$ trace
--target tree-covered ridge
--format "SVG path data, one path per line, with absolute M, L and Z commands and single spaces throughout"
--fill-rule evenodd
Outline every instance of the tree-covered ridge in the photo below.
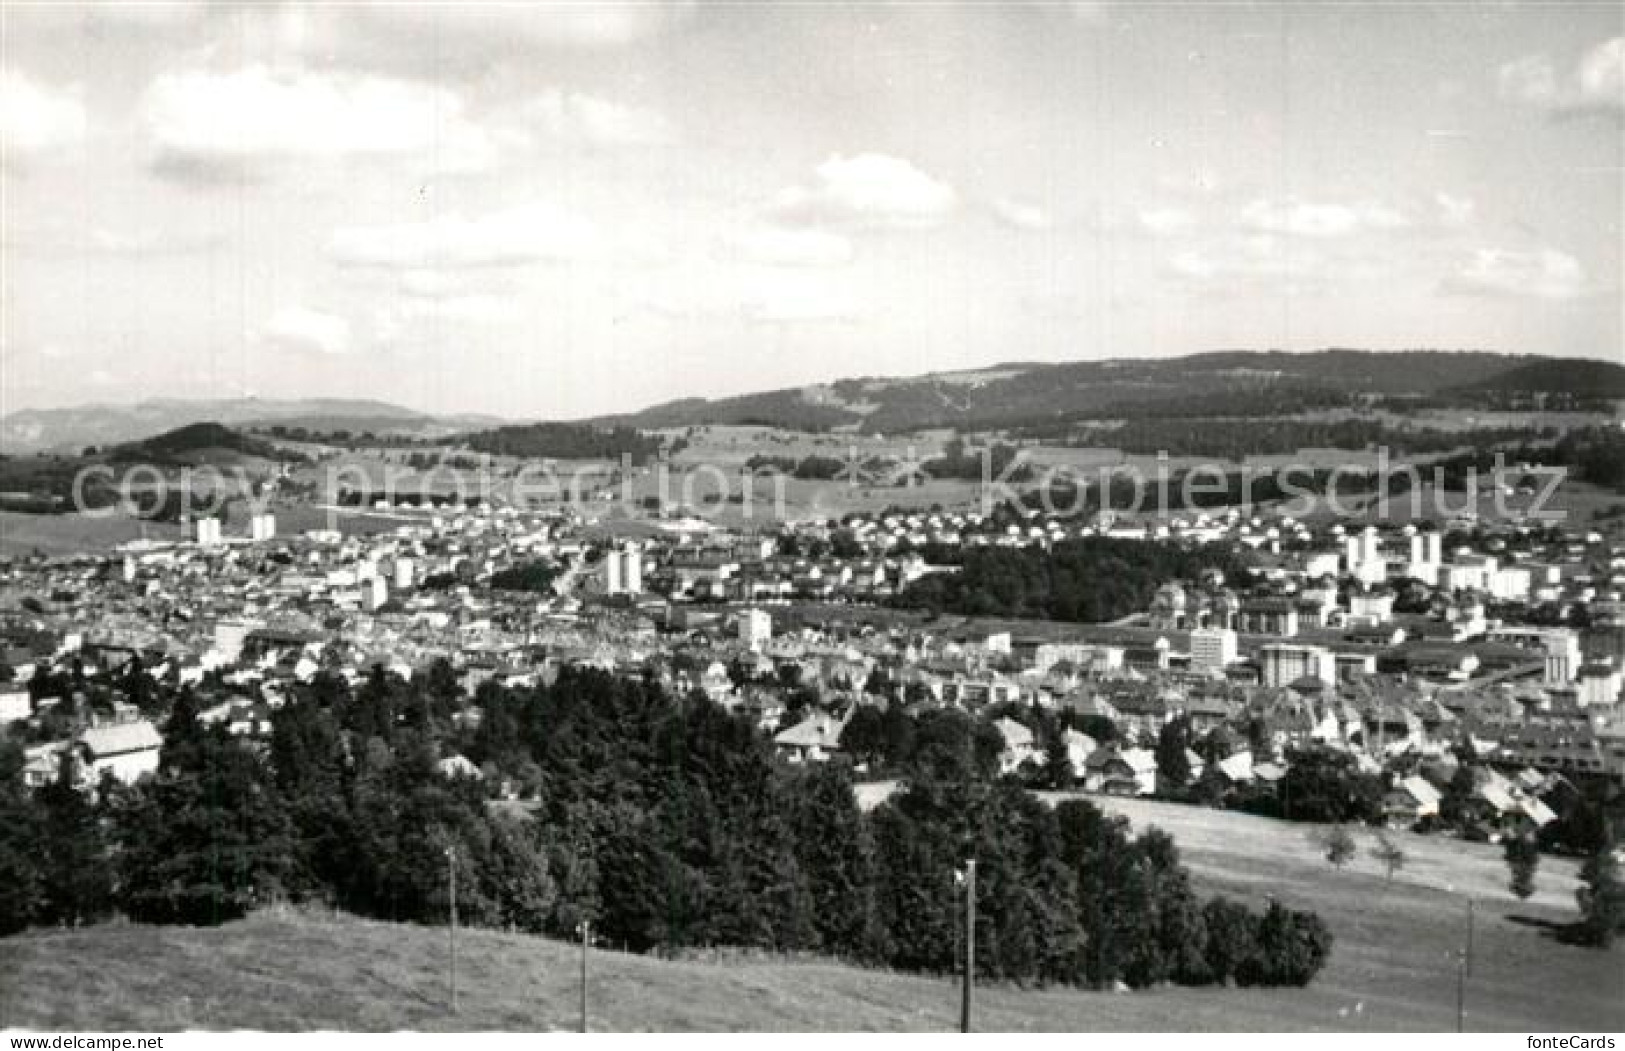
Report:
M 633 428 L 618 426 L 608 427 L 563 423 L 536 423 L 499 427 L 466 435 L 466 444 L 477 452 L 495 455 L 545 459 L 618 459 L 623 455 L 629 455 L 634 463 L 641 464 L 658 455 L 661 443 L 657 437 L 648 436 Z
M 1132 418 L 1112 425 L 1078 425 L 1062 422 L 1023 428 L 1018 436 L 1085 448 L 1110 448 L 1136 455 L 1202 456 L 1214 459 L 1240 461 L 1250 456 L 1289 455 L 1305 449 L 1363 450 L 1385 446 L 1394 457 L 1484 447 L 1507 442 L 1554 437 L 1555 431 L 1524 427 L 1480 428 L 1468 431 L 1450 431 L 1433 428 L 1398 427 L 1380 420 L 1356 418 L 1335 420 L 1272 419 L 1265 428 L 1256 419 L 1167 417 Z
M 160 463 L 185 462 L 193 454 L 222 450 L 267 459 L 304 460 L 302 455 L 285 452 L 269 442 L 251 437 L 224 425 L 212 422 L 202 422 L 187 425 L 147 439 L 118 446 L 109 451 L 108 458 L 113 463 L 134 463 L 141 462 Z
M 1625 367 L 1606 361 L 1548 359 L 1466 351 L 1409 350 L 1382 352 L 1329 349 L 1304 353 L 1227 351 L 1164 359 L 1123 358 L 1064 362 L 1017 362 L 951 375 L 846 379 L 820 387 L 775 390 L 713 400 L 689 398 L 601 421 L 644 428 L 683 427 L 710 424 L 764 424 L 819 432 L 843 426 L 887 434 L 946 427 L 962 430 L 1041 426 L 1058 421 L 1152 417 L 1278 417 L 1312 409 L 1358 406 L 1373 401 L 1400 409 L 1420 401 L 1447 406 L 1508 407 L 1541 401 L 1549 406 L 1602 408 L 1625 384 Z
M 933 574 L 912 582 L 895 600 L 899 606 L 975 616 L 1034 618 L 1090 623 L 1112 621 L 1146 608 L 1158 586 L 1174 579 L 1193 580 L 1212 570 L 1231 580 L 1246 570 L 1232 550 L 1164 542 L 1146 542 L 1086 537 L 1055 544 L 1049 549 L 1001 547 L 967 548 L 958 572 Z
M 427 923 L 445 922 L 448 864 L 456 866 L 460 921 L 568 937 L 584 918 L 610 943 L 641 951 L 722 945 L 822 954 L 908 970 L 945 973 L 956 968 L 955 924 L 964 904 L 952 877 L 967 857 L 977 858 L 978 972 L 987 977 L 1090 985 L 1184 983 L 1304 984 L 1324 965 L 1331 937 L 1316 917 L 1275 906 L 1260 916 L 1233 902 L 1199 899 L 1169 837 L 1153 830 L 1132 837 L 1126 823 L 1078 800 L 1050 809 L 1015 783 L 998 778 L 998 750 L 984 723 L 956 710 L 920 715 L 903 791 L 870 815 L 860 811 L 844 766 L 787 767 L 755 724 L 699 696 L 673 697 L 655 683 L 567 668 L 552 685 L 524 689 L 480 688 L 477 720 L 444 664 L 408 683 L 378 670 L 356 690 L 326 672 L 275 711 L 268 748 L 202 724 L 189 692 L 173 699 L 158 774 L 126 788 L 105 780 L 94 803 L 65 784 L 30 793 L 21 787 L 19 750 L 0 749 L 0 934 L 32 924 L 92 922 L 118 911 L 144 922 L 216 924 L 275 900 L 317 900 L 366 916 Z M 476 765 L 480 778 L 446 767 L 453 752 Z M 526 803 L 508 803 L 504 783 L 520 790 Z

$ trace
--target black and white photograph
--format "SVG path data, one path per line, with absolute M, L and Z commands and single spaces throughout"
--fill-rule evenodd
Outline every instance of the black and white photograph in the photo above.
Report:
M 389 1040 L 410 1047 L 491 1046 L 508 1034 L 1137 1033 L 1148 1051 L 1214 1038 L 1222 1051 L 1302 1047 L 1298 1033 L 1389 1034 L 1397 1049 L 1481 1046 L 1609 1051 L 1625 1033 L 1625 9 L 1620 0 L 604 0 L 0 0 L 0 1037 L 8 1048 L 131 1051 Z

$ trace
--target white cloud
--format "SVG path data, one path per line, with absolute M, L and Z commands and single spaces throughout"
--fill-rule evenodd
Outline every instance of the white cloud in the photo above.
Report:
M 858 314 L 857 304 L 851 296 L 843 291 L 815 284 L 774 282 L 747 291 L 742 303 L 742 313 L 746 320 L 755 323 L 788 324 L 853 320 Z
M 631 308 L 665 319 L 682 322 L 706 322 L 728 320 L 750 324 L 789 324 L 834 322 L 854 319 L 861 311 L 852 291 L 823 273 L 786 267 L 726 266 L 716 269 L 707 281 L 691 281 L 687 268 L 675 268 L 649 275 L 649 283 L 631 297 Z
M 1434 195 L 1440 225 L 1452 228 L 1460 228 L 1469 225 L 1476 215 L 1476 204 L 1471 198 L 1460 197 L 1442 191 Z
M 292 0 L 278 3 L 269 2 L 220 5 L 207 20 L 226 30 L 220 50 L 232 54 L 267 55 L 317 68 L 337 68 L 395 74 L 409 79 L 485 77 L 502 67 L 524 68 L 634 47 L 682 28 L 696 7 L 695 3 L 625 0 L 599 3 L 562 0 L 529 3 L 518 0 L 425 0 L 357 0 L 343 3 Z M 132 9 L 142 4 L 112 0 L 98 6 Z
M 537 203 L 469 219 L 454 214 L 417 222 L 341 228 L 333 232 L 326 246 L 327 255 L 342 265 L 399 268 L 421 271 L 444 267 L 459 268 L 520 265 L 537 262 L 570 260 L 595 256 L 602 246 L 595 225 L 582 217 L 550 205 Z
M 1580 62 L 1575 79 L 1578 97 L 1583 105 L 1625 111 L 1625 36 L 1619 36 L 1606 41 L 1593 48 Z
M 583 2 L 532 4 L 510 3 L 483 4 L 473 13 L 457 4 L 427 4 L 385 3 L 357 5 L 351 13 L 363 27 L 395 36 L 411 36 L 440 48 L 449 43 L 475 44 L 511 54 L 516 46 L 564 49 L 603 49 L 621 47 L 658 36 L 684 24 L 695 9 L 693 2 L 623 2 Z
M 1109 4 L 1104 0 L 1026 0 L 1034 9 L 1069 19 L 1083 25 L 1096 26 L 1104 24 L 1107 20 L 1109 13 Z
M 1185 232 L 1194 226 L 1195 218 L 1188 210 L 1176 207 L 1158 207 L 1139 211 L 1138 218 L 1141 226 L 1150 233 L 1156 236 L 1170 236 Z
M 1244 227 L 1267 233 L 1306 237 L 1339 237 L 1368 232 L 1399 229 L 1409 225 L 1407 217 L 1391 207 L 1376 202 L 1340 203 L 1311 202 L 1295 199 L 1278 202 L 1259 199 L 1247 204 L 1240 213 L 1240 221 Z
M 1555 103 L 1559 91 L 1557 75 L 1549 57 L 1544 55 L 1530 55 L 1505 64 L 1498 70 L 1498 87 L 1503 97 L 1538 106 L 1546 106 Z
M 538 122 L 555 137 L 580 141 L 599 146 L 660 146 L 674 144 L 680 137 L 676 126 L 663 114 L 655 109 L 624 104 L 577 92 L 551 90 L 534 99 L 526 108 L 525 117 Z
M 230 242 L 222 231 L 188 229 L 180 226 L 111 227 L 49 217 L 42 221 L 8 229 L 3 243 L 5 250 L 29 255 L 149 258 L 200 255 L 219 250 Z
M 1567 76 L 1561 76 L 1549 54 L 1532 54 L 1507 63 L 1498 69 L 1498 87 L 1502 97 L 1545 110 L 1558 116 L 1597 115 L 1625 117 L 1625 35 L 1604 40 L 1582 56 L 1574 70 Z
M 959 200 L 952 187 L 920 170 L 907 160 L 871 152 L 850 157 L 834 155 L 817 167 L 811 186 L 794 186 L 779 192 L 769 206 L 769 213 L 783 223 L 807 225 L 830 224 L 877 228 L 921 228 L 937 225 L 956 209 Z
M 8 29 L 41 30 L 79 34 L 102 32 L 164 32 L 191 26 L 206 16 L 209 5 L 205 0 L 158 0 L 135 2 L 102 1 L 86 3 L 45 3 L 18 5 L 7 11 Z
M 476 170 L 490 165 L 500 149 L 499 137 L 470 121 L 460 95 L 449 89 L 385 77 L 340 73 L 274 71 L 263 65 L 251 65 L 234 72 L 188 71 L 159 75 L 147 91 L 142 107 L 157 167 L 169 173 L 203 175 L 250 170 L 256 163 L 293 158 L 339 158 L 370 155 L 418 155 L 440 170 Z
M 297 306 L 279 309 L 265 325 L 260 334 L 261 340 L 272 347 L 289 351 L 337 356 L 347 353 L 350 348 L 350 324 L 344 318 L 303 307 Z
M 12 68 L 0 73 L 0 154 L 8 165 L 25 162 L 43 153 L 77 144 L 84 139 L 87 123 L 85 107 L 74 92 L 64 92 L 41 84 Z
M 744 261 L 776 266 L 839 266 L 850 262 L 853 257 L 852 242 L 842 234 L 819 230 L 761 226 L 739 232 L 726 239 L 723 251 Z
M 1285 239 L 1266 234 L 1225 237 L 1208 244 L 1185 249 L 1172 256 L 1168 262 L 1169 269 L 1178 276 L 1198 282 L 1220 282 L 1240 280 L 1275 280 L 1300 279 L 1318 269 L 1320 259 L 1315 255 L 1290 249 Z
M 1041 208 L 1032 204 L 1008 198 L 997 198 L 992 203 L 994 214 L 1004 223 L 1016 229 L 1032 231 L 1048 230 L 1052 224 L 1050 216 Z
M 494 325 L 512 321 L 519 316 L 512 298 L 483 294 L 467 294 L 424 298 L 405 297 L 379 308 L 374 317 L 374 335 L 379 342 L 390 344 L 421 342 L 420 336 L 434 337 L 438 329 L 448 326 L 454 327 Z
M 448 298 L 466 294 L 467 287 L 461 273 L 453 273 L 432 269 L 407 269 L 398 274 L 398 290 L 406 296 L 431 299 Z
M 1482 247 L 1441 283 L 1440 289 L 1447 294 L 1561 300 L 1576 298 L 1587 290 L 1587 275 L 1581 263 L 1571 255 L 1549 248 L 1527 251 Z
M 142 112 L 157 170 L 174 177 L 204 180 L 260 176 L 279 161 L 386 157 L 407 158 L 429 171 L 463 173 L 488 171 L 504 156 L 521 156 L 533 150 L 542 136 L 606 147 L 667 145 L 679 140 L 678 130 L 661 112 L 576 92 L 550 90 L 524 104 L 499 107 L 475 118 L 461 93 L 447 86 L 372 74 L 279 69 L 256 63 L 231 72 L 192 70 L 161 75 L 152 82 L 143 99 Z

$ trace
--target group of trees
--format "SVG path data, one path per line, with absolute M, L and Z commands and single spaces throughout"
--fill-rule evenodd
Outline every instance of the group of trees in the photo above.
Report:
M 1570 429 L 1554 442 L 1528 442 L 1499 449 L 1485 446 L 1438 461 L 1429 470 L 1437 470 L 1450 489 L 1466 489 L 1469 481 L 1475 478 L 1480 488 L 1488 488 L 1499 465 L 1506 473 L 1502 483 L 1522 484 L 1524 480 L 1512 469 L 1514 465 L 1526 463 L 1570 472 L 1576 480 L 1625 492 L 1625 434 L 1612 426 Z M 1528 483 L 1538 490 L 1544 484 L 1537 478 Z
M 174 699 L 156 774 L 127 787 L 107 777 L 90 794 L 74 786 L 71 758 L 58 783 L 29 794 L 20 784 L 21 752 L 0 745 L 0 933 L 37 925 L 85 923 L 119 912 L 146 923 L 216 924 L 240 917 L 255 907 L 279 900 L 316 900 L 377 918 L 437 922 L 446 917 L 446 851 L 465 872 L 457 907 L 464 922 L 542 931 L 552 883 L 534 837 L 523 826 L 489 811 L 478 781 L 447 779 L 438 768 L 435 739 L 450 709 L 455 683 L 437 674 L 408 692 L 380 672 L 355 692 L 330 673 L 275 713 L 269 748 L 261 748 L 198 720 L 196 700 L 185 690 Z
M 1021 454 L 1019 447 L 1001 442 L 995 442 L 981 449 L 969 449 L 962 438 L 956 437 L 946 442 L 941 456 L 926 461 L 922 466 L 924 472 L 934 479 L 952 479 L 977 482 L 999 480 L 1011 483 L 1021 483 L 1031 480 L 1034 472 L 1030 465 L 1018 462 Z
M 1581 480 L 1625 492 L 1625 433 L 1616 427 L 1599 427 L 1569 431 L 1553 447 L 1551 460 L 1561 465 L 1573 467 Z
M 951 879 L 968 855 L 977 858 L 977 970 L 992 977 L 1104 987 L 1119 983 L 1138 988 L 1169 981 L 1180 984 L 1305 985 L 1325 965 L 1333 937 L 1318 916 L 1273 903 L 1261 914 L 1223 896 L 1205 900 L 1195 892 L 1171 838 L 1155 829 L 1131 837 L 1125 818 L 1109 817 L 1085 800 L 1069 800 L 1052 809 L 1010 782 L 921 779 L 872 814 L 877 869 L 876 898 L 889 964 L 911 970 L 950 971 L 962 936 Z
M 928 973 L 954 970 L 962 899 L 952 875 L 968 856 L 978 860 L 978 973 L 1009 980 L 1139 986 L 1160 983 L 1304 984 L 1324 964 L 1332 939 L 1317 917 L 1276 906 L 1260 914 L 1236 902 L 1198 897 L 1169 837 L 1153 830 L 1132 837 L 1126 823 L 1077 800 L 1053 809 L 998 772 L 998 744 L 980 720 L 956 711 L 935 713 L 913 725 L 903 770 L 910 787 L 870 814 L 860 811 L 843 765 L 786 768 L 756 725 L 699 696 L 671 696 L 655 682 L 567 668 L 552 685 L 521 689 L 481 687 L 478 720 L 452 718 L 467 706 L 454 677 L 443 667 L 407 683 L 378 669 L 356 689 L 326 671 L 274 712 L 269 743 L 257 746 L 199 721 L 191 692 L 172 698 L 157 775 L 126 787 L 108 779 L 91 795 L 64 783 L 29 793 L 20 785 L 21 751 L 0 750 L 0 932 L 35 924 L 79 924 L 120 912 L 144 922 L 216 924 L 274 900 L 314 900 L 367 916 L 428 923 L 445 922 L 448 863 L 459 871 L 457 909 L 461 922 L 566 936 L 585 918 L 611 943 L 642 952 L 721 945 L 819 953 Z M 451 751 L 466 757 L 484 777 L 448 776 L 440 760 Z M 524 786 L 525 803 L 491 799 L 503 783 Z
M 1189 546 L 1170 542 L 1140 542 L 1091 537 L 1059 542 L 1046 551 L 1032 548 L 983 547 L 966 550 L 958 573 L 928 575 L 908 585 L 895 600 L 899 606 L 977 616 L 1024 617 L 1083 622 L 1111 621 L 1146 608 L 1158 586 L 1174 579 L 1195 579 L 1207 571 L 1218 571 L 1230 580 L 1244 573 L 1237 555 L 1227 549 Z
M 490 587 L 495 590 L 549 593 L 558 574 L 558 567 L 551 561 L 538 559 L 523 562 L 495 572 L 490 579 Z
M 626 454 L 636 466 L 645 463 L 660 455 L 661 439 L 627 426 L 599 427 L 582 424 L 554 423 L 503 426 L 466 436 L 466 444 L 475 451 L 493 455 L 548 459 L 617 459 Z
M 851 467 L 848 461 L 840 458 L 813 454 L 801 458 L 755 454 L 746 461 L 745 468 L 754 475 L 769 474 L 780 474 L 800 480 L 827 481 L 848 477 Z M 859 481 L 854 475 L 848 480 Z
M 1361 772 L 1354 757 L 1348 753 L 1325 748 L 1303 748 L 1289 751 L 1286 756 L 1286 771 L 1272 796 L 1252 797 L 1246 809 L 1289 820 L 1333 824 L 1376 824 L 1382 820 L 1386 787 L 1382 775 Z
M 1621 879 L 1619 851 L 1609 842 L 1586 860 L 1580 871 L 1581 887 L 1576 891 L 1581 917 L 1573 930 L 1573 940 L 1585 944 L 1608 947 L 1617 935 L 1625 931 L 1625 880 Z

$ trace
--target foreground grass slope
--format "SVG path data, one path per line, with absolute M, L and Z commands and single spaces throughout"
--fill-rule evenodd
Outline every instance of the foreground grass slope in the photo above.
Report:
M 1456 952 L 1463 942 L 1467 892 L 1477 900 L 1473 972 L 1467 982 L 1467 1029 L 1481 1031 L 1617 1031 L 1625 1029 L 1625 946 L 1605 952 L 1560 944 L 1550 930 L 1572 919 L 1573 866 L 1544 859 L 1540 894 L 1526 904 L 1510 897 L 1494 848 L 1404 836 L 1413 863 L 1389 883 L 1364 856 L 1346 871 L 1332 871 L 1304 841 L 1304 827 L 1244 816 L 1129 800 L 1118 804 L 1139 827 L 1154 823 L 1174 831 L 1201 889 L 1261 903 L 1267 895 L 1321 912 L 1337 938 L 1330 966 L 1305 990 L 1163 989 L 1134 993 L 982 986 L 978 991 L 976 1027 L 988 1030 L 1447 1030 L 1455 1028 Z M 49 1029 L 571 1029 L 578 1023 L 577 949 L 567 943 L 482 931 L 460 933 L 461 1012 L 447 1013 L 446 931 L 336 917 L 262 915 L 215 930 L 112 925 L 83 931 L 36 932 L 0 941 L 0 1025 Z M 957 1026 L 957 986 L 953 981 L 864 970 L 835 963 L 776 960 L 672 961 L 595 950 L 591 1017 L 596 1028 L 630 1030 L 944 1030 Z
M 36 933 L 0 941 L 0 1021 L 6 1027 L 95 1030 L 250 1029 L 295 1030 L 539 1030 L 575 1028 L 577 1018 L 577 953 L 568 943 L 472 930 L 460 936 L 460 1012 L 447 1011 L 445 931 L 342 918 L 260 916 L 215 930 L 112 925 L 85 931 Z M 1339 956 L 1323 978 L 1308 990 L 1162 989 L 1134 994 L 985 987 L 978 990 L 976 1022 L 984 1030 L 1448 1029 L 1454 1025 L 1454 978 L 1447 960 L 1431 961 L 1413 947 L 1390 951 L 1372 939 L 1391 932 L 1386 917 L 1347 930 Z M 597 950 L 592 958 L 592 1025 L 614 1030 L 947 1030 L 957 1023 L 957 986 L 953 981 L 873 972 L 829 962 L 776 961 L 675 962 Z M 1619 980 L 1621 958 L 1542 943 L 1532 931 L 1502 923 L 1480 932 L 1479 966 L 1469 985 L 1470 1030 L 1619 1030 L 1625 1023 Z M 1400 914 L 1432 936 L 1428 903 L 1412 901 Z

